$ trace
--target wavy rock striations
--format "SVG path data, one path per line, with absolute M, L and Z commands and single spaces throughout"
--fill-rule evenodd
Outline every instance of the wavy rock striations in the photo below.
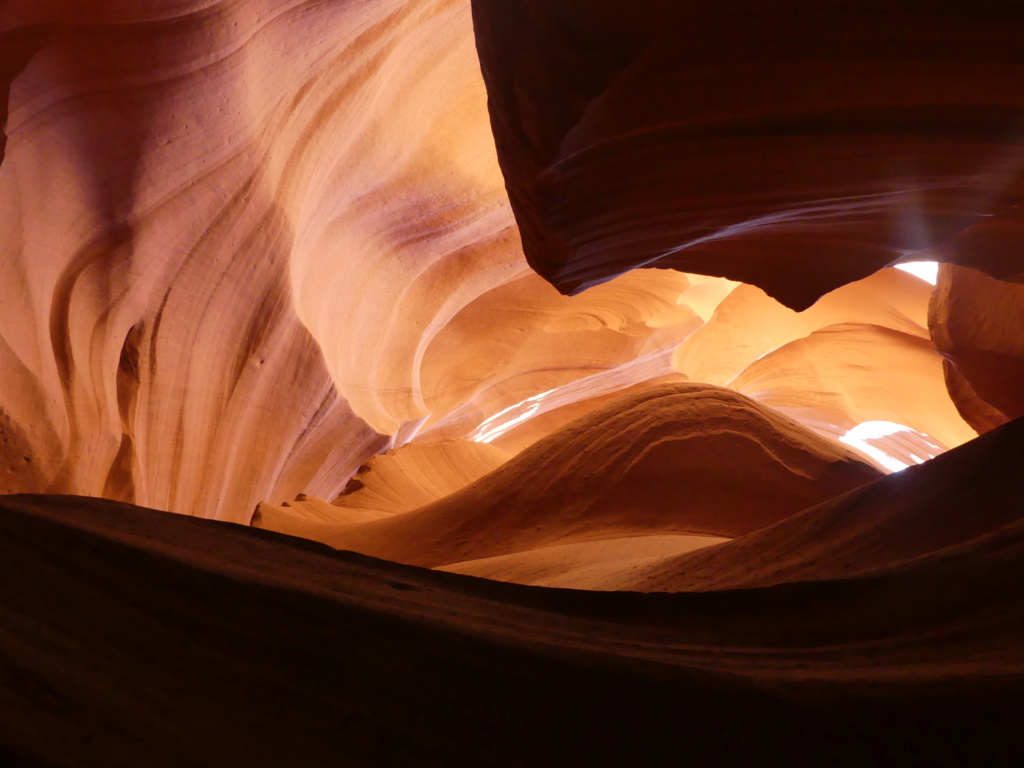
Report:
M 463 303 L 525 272 L 488 133 L 467 5 L 460 2 L 250 2 L 108 3 L 86 9 L 76 2 L 8 3 L 0 13 L 7 141 L 0 177 L 0 327 L 1 491 L 43 490 L 104 495 L 191 514 L 243 520 L 257 501 L 308 492 L 332 498 L 364 460 L 385 446 L 407 418 L 423 417 L 409 360 Z
M 992 0 L 970 3 L 798 1 L 697 4 L 658 0 L 641 4 L 614 0 L 597 4 L 568 0 L 473 0 L 474 18 L 499 157 L 530 265 L 563 291 L 575 292 L 636 267 L 656 265 L 754 283 L 790 307 L 803 309 L 827 292 L 911 255 L 961 263 L 1009 280 L 1024 277 L 1024 223 L 1018 206 L 1024 192 L 1021 83 L 1024 55 L 1016 42 L 1024 33 L 1024 19 L 1014 5 Z
M 349 526 L 381 519 L 412 510 L 446 497 L 466 486 L 505 463 L 510 457 L 508 453 L 487 443 L 450 439 L 434 443 L 410 443 L 374 457 L 360 468 L 333 503 L 300 493 L 295 500 L 275 505 L 266 502 L 259 504 L 251 521 L 252 526 L 317 540 L 322 540 Z
M 332 499 L 365 460 L 426 430 L 428 440 L 469 437 L 482 423 L 527 398 L 570 385 L 545 404 L 546 411 L 575 408 L 573 404 L 673 374 L 667 358 L 724 294 L 702 279 L 662 272 L 636 272 L 585 297 L 567 300 L 529 270 L 522 253 L 490 134 L 468 3 L 459 0 L 346 2 L 211 2 L 82 4 L 58 1 L 7 4 L 0 13 L 0 78 L 6 142 L 0 173 L 0 393 L 0 490 L 95 494 L 194 515 L 244 521 L 257 501 L 289 499 L 301 492 Z M 515 441 L 519 448 L 542 436 L 535 423 Z
M 914 571 L 923 599 L 934 582 L 946 579 L 951 571 L 978 567 L 979 575 L 1019 557 L 1006 551 L 1024 532 L 1019 499 L 1024 490 L 1024 480 L 1016 470 L 1024 437 L 1024 421 L 1017 421 L 933 460 L 835 498 L 741 538 L 699 552 L 661 557 L 630 568 L 609 568 L 586 581 L 587 588 L 645 591 L 688 591 L 746 589 L 810 581 L 870 579 L 882 582 L 901 579 L 900 573 Z M 582 580 L 568 574 L 577 585 Z M 549 579 L 557 587 L 559 579 Z
M 589 10 L 582 28 L 568 6 L 476 7 L 477 29 L 505 177 L 495 154 L 468 3 L 463 0 L 344 2 L 204 2 L 99 4 L 9 3 L 0 13 L 6 144 L 0 172 L 0 465 L 0 490 L 94 494 L 189 514 L 246 522 L 258 501 L 336 497 L 354 472 L 376 453 L 408 444 L 467 438 L 516 453 L 621 394 L 688 379 L 732 385 L 835 439 L 865 420 L 888 420 L 920 434 L 913 451 L 884 436 L 879 450 L 926 458 L 974 435 L 948 404 L 920 312 L 927 289 L 907 276 L 882 272 L 797 316 L 747 285 L 659 269 L 636 270 L 574 297 L 561 296 L 525 263 L 512 211 L 524 220 L 523 180 L 508 159 L 509 138 L 501 129 L 501 46 L 488 13 L 510 14 L 503 35 L 529 21 L 540 46 L 557 18 L 564 48 L 541 48 L 542 55 L 565 56 L 555 109 L 530 89 L 549 76 L 532 64 L 522 70 L 520 113 L 545 147 L 569 130 L 583 157 L 627 96 L 644 120 L 665 117 L 641 105 L 659 81 L 628 95 L 658 49 L 645 30 L 671 8 L 659 2 L 625 20 L 611 2 Z M 723 198 L 680 199 L 624 166 L 606 178 L 628 174 L 637 206 L 659 194 L 680 226 L 723 226 L 722 211 L 735 205 L 774 217 L 780 200 L 725 198 L 770 169 L 736 159 L 736 174 L 718 174 L 708 115 L 706 163 L 659 129 L 647 136 L 667 174 L 683 161 L 731 186 Z M 707 63 L 726 80 L 684 108 L 714 108 L 729 141 L 790 141 L 760 110 L 778 94 L 780 71 L 758 63 L 773 85 L 739 117 L 728 112 L 750 60 L 731 70 L 714 57 Z M 1011 150 L 963 190 L 936 193 L 951 223 L 963 218 L 958 204 L 1005 179 L 986 214 L 1012 200 Z M 958 168 L 977 154 L 964 136 L 989 137 L 1003 92 L 996 77 L 944 157 Z M 772 293 L 780 275 L 795 285 L 829 270 L 775 263 L 769 275 L 732 240 L 754 280 Z M 897 354 L 913 361 L 884 388 L 846 380 L 861 368 L 860 354 L 887 370 Z M 848 361 L 816 378 L 821 356 L 803 350 L 824 327 Z M 864 272 L 843 268 L 843 236 L 827 234 L 831 286 Z M 789 120 L 824 91 L 821 83 L 771 107 Z M 907 129 L 893 95 L 875 89 L 882 123 Z M 937 16 L 922 28 L 920 45 L 930 52 L 949 30 Z M 932 414 L 905 413 L 907 389 L 927 392 Z M 870 39 L 869 31 L 851 26 L 834 74 L 854 60 L 850 40 Z M 587 230 L 622 244 L 615 223 L 586 220 Z M 587 178 L 568 175 L 613 208 L 618 198 Z M 587 263 L 612 275 L 624 267 L 588 250 Z M 868 141 L 862 130 L 819 135 L 822 142 Z M 793 196 L 807 204 L 811 182 L 789 172 Z M 603 41 L 597 69 L 587 57 L 593 35 Z M 843 168 L 823 161 L 815 172 L 839 179 Z M 628 68 L 620 86 L 601 91 L 620 65 Z M 878 80 L 869 66 L 843 88 Z M 823 126 L 837 119 L 832 101 L 820 104 Z M 647 215 L 630 214 L 631 226 L 657 230 Z M 980 57 L 968 74 L 990 74 L 990 58 Z M 870 105 L 857 101 L 847 116 L 855 122 Z M 531 260 L 537 231 L 524 228 Z M 1013 28 L 994 19 L 978 31 Z M 931 180 L 945 190 L 956 174 Z M 806 340 L 798 355 L 785 344 Z
M 935 346 L 944 359 L 947 382 L 954 401 L 966 419 L 980 432 L 1024 415 L 1024 286 L 995 280 L 969 268 L 946 266 L 940 272 L 937 288 L 932 298 L 929 320 Z
M 894 475 L 747 537 L 697 552 L 643 575 L 647 588 L 691 585 L 700 592 L 657 594 L 581 592 L 508 585 L 378 561 L 255 530 L 154 512 L 104 500 L 21 496 L 0 501 L 0 619 L 11 632 L 0 660 L 0 754 L 10 766 L 138 764 L 172 766 L 242 760 L 249 765 L 417 765 L 458 766 L 584 761 L 588 765 L 656 764 L 678 749 L 707 766 L 761 765 L 816 766 L 905 765 L 908 754 L 937 767 L 1016 763 L 1024 748 L 1016 723 L 1024 664 L 1020 589 L 1024 551 L 1017 458 L 1024 449 L 1024 423 L 1018 420 L 905 475 Z
M 336 547 L 412 564 L 436 566 L 530 550 L 547 546 L 626 537 L 664 534 L 733 537 L 755 530 L 835 495 L 878 478 L 880 474 L 851 451 L 728 389 L 686 383 L 654 387 L 617 399 L 540 440 L 495 471 L 446 498 L 413 511 L 354 527 L 347 527 L 320 539 Z
M 745 0 L 720 4 L 654 0 L 12 0 L 0 3 L 0 764 L 5 766 L 660 765 L 671 754 L 700 766 L 1024 766 L 1019 713 L 1024 702 L 1024 526 L 1020 461 L 1024 448 L 1024 15 L 1011 1 Z

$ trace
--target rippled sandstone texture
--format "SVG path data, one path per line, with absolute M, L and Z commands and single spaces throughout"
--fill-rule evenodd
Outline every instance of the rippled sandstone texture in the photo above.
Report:
M 192 514 L 244 520 L 261 498 L 291 498 L 300 491 L 333 497 L 362 462 L 427 414 L 419 365 L 429 343 L 466 302 L 527 274 L 493 155 L 467 5 L 460 2 L 252 2 L 13 3 L 0 10 L 6 145 L 0 176 L 0 282 L 2 491 L 47 490 L 103 495 Z
M 136 2 L 83 4 L 75 2 L 9 3 L 0 12 L 5 151 L 0 171 L 0 490 L 67 492 L 104 496 L 191 514 L 246 522 L 257 501 L 291 499 L 300 492 L 332 499 L 367 458 L 425 432 L 430 440 L 471 437 L 488 419 L 527 398 L 571 384 L 544 404 L 546 416 L 508 439 L 519 449 L 580 413 L 575 404 L 651 380 L 678 378 L 667 360 L 676 346 L 705 319 L 730 286 L 679 274 L 637 272 L 577 300 L 568 300 L 528 270 L 495 158 L 467 2 Z
M 3 490 L 49 490 L 103 495 L 197 515 L 244 520 L 261 498 L 286 499 L 304 491 L 332 498 L 367 457 L 416 431 L 428 415 L 482 396 L 483 404 L 469 407 L 469 427 L 535 391 L 536 381 L 516 381 L 511 372 L 535 370 L 516 337 L 485 359 L 472 349 L 455 356 L 499 371 L 497 378 L 472 368 L 468 383 L 449 384 L 459 365 L 445 349 L 465 335 L 452 320 L 466 306 L 504 285 L 545 287 L 523 263 L 489 134 L 467 3 L 242 2 L 17 4 L 3 9 L 7 150 L 0 172 L 2 221 Z M 624 342 L 557 361 L 575 377 L 579 367 L 601 370 L 634 358 L 645 339 L 611 332 Z M 548 355 L 557 359 L 572 342 L 561 336 Z M 646 319 L 641 307 L 629 322 Z
M 14 0 L 0 6 L 0 490 L 38 493 L 0 499 L 0 763 L 7 765 L 647 765 L 674 755 L 703 766 L 1022 765 L 1022 497 L 1021 125 L 1022 14 L 1010 3 L 742 1 L 726 4 L 607 0 Z M 908 258 L 944 261 L 937 287 L 884 266 Z
M 686 383 L 651 387 L 613 401 L 544 438 L 491 473 L 455 493 L 419 508 L 362 524 L 325 527 L 318 539 L 339 548 L 415 565 L 436 566 L 572 543 L 656 535 L 742 536 L 831 497 L 879 478 L 881 474 L 851 451 L 732 391 L 706 385 Z M 409 467 L 410 475 L 429 480 L 432 471 Z
M 926 284 L 888 271 L 841 289 L 798 316 L 748 285 L 661 270 L 636 270 L 568 299 L 527 268 L 515 219 L 522 225 L 527 258 L 562 290 L 570 285 L 538 260 L 537 224 L 556 206 L 581 236 L 600 235 L 615 252 L 580 246 L 576 263 L 592 284 L 643 262 L 747 279 L 796 306 L 900 256 L 946 257 L 900 244 L 890 218 L 934 235 L 956 231 L 940 249 L 1000 234 L 1003 256 L 976 264 L 1004 276 L 1012 274 L 1017 145 L 994 135 L 1007 119 L 1016 49 L 999 45 L 1015 29 L 1012 17 L 855 9 L 798 13 L 806 4 L 739 7 L 736 18 L 656 2 L 628 15 L 619 4 L 475 4 L 476 38 L 463 0 L 344 2 L 110 2 L 91 5 L 11 2 L 0 11 L 5 146 L 0 173 L 0 490 L 96 494 L 189 514 L 246 522 L 258 502 L 337 497 L 357 468 L 380 451 L 452 439 L 483 441 L 514 454 L 617 396 L 650 385 L 693 380 L 731 386 L 834 439 L 866 420 L 890 421 L 914 430 L 916 443 L 883 436 L 878 445 L 905 458 L 935 455 L 1004 420 L 966 362 L 952 371 L 953 351 L 933 349 L 924 315 Z M 633 260 L 639 229 L 662 238 L 666 220 L 730 254 L 692 262 Z M 512 134 L 561 153 L 543 195 L 531 197 Z M 914 46 L 882 55 L 869 23 L 876 11 L 889 21 L 912 21 Z M 715 52 L 700 40 L 673 64 L 662 56 L 666 38 L 657 27 L 724 41 Z M 956 28 L 965 36 L 955 79 L 945 43 Z M 528 24 L 535 46 L 507 50 Z M 865 237 L 887 257 L 861 259 Z M 911 53 L 932 56 L 926 69 L 909 64 Z M 933 87 L 940 73 L 948 87 L 940 104 Z M 513 81 L 520 99 L 509 109 L 507 85 Z M 654 99 L 664 86 L 685 99 Z M 782 280 L 801 294 L 798 300 L 777 289 Z
M 466 3 L 207 3 L 128 3 L 92 13 L 66 3 L 9 6 L 3 18 L 7 112 L 0 195 L 5 217 L 2 438 L 4 490 L 69 491 L 129 500 L 192 514 L 246 521 L 257 501 L 270 500 L 256 524 L 305 531 L 372 521 L 433 503 L 502 463 L 467 444 L 451 465 L 453 481 L 436 484 L 438 465 L 408 458 L 466 438 L 514 453 L 607 406 L 622 391 L 643 398 L 651 385 L 693 380 L 729 386 L 834 440 L 866 421 L 889 421 L 908 429 L 872 443 L 911 462 L 955 446 L 1017 414 L 1013 367 L 1020 358 L 1014 286 L 992 280 L 982 289 L 947 268 L 927 319 L 928 287 L 910 276 L 887 270 L 837 289 L 804 313 L 794 313 L 752 286 L 655 270 L 634 271 L 572 299 L 560 295 L 525 268 L 490 137 Z M 712 57 L 702 89 L 683 103 L 694 114 L 742 104 L 746 134 L 723 116 L 700 118 L 724 129 L 734 150 L 784 142 L 762 158 L 830 172 L 833 185 L 853 183 L 836 168 L 781 151 L 794 142 L 773 120 L 800 104 L 738 99 L 738 74 Z M 904 142 L 918 106 L 888 104 L 879 113 L 896 123 L 862 123 L 867 104 L 855 101 L 835 126 L 835 105 L 825 100 L 797 133 L 832 124 L 819 141 L 858 158 L 867 152 L 862 127 L 893 125 Z M 501 41 L 486 14 L 526 12 L 477 4 L 478 41 L 491 91 L 491 116 L 516 212 L 532 238 L 503 128 Z M 682 124 L 641 92 L 609 112 L 614 89 L 586 109 L 577 137 L 630 115 L 659 120 L 660 154 L 698 169 L 718 155 L 695 157 L 669 137 Z M 655 3 L 618 29 L 624 37 L 601 56 L 636 48 L 639 63 L 685 85 L 696 83 L 657 56 L 664 39 L 642 30 L 690 12 Z M 574 45 L 619 18 L 612 4 L 601 5 L 576 29 L 571 6 L 554 5 L 528 16 L 539 35 L 555 17 Z M 336 496 L 359 465 L 384 448 L 396 449 L 394 470 L 374 475 L 385 503 L 358 500 L 367 490 Z M 735 205 L 801 211 L 794 199 L 766 201 L 743 174 L 723 174 Z M 796 271 L 776 262 L 772 274 L 799 286 L 805 274 L 849 278 L 831 241 L 818 243 L 830 259 Z M 810 19 L 828 38 L 871 36 L 855 11 Z M 639 173 L 629 148 L 621 157 L 640 211 L 665 189 Z M 767 25 L 754 36 L 772 42 L 757 63 L 778 87 L 770 53 L 793 38 Z M 915 32 L 926 49 L 952 33 L 950 18 L 936 16 Z M 822 221 L 789 216 L 785 229 L 796 237 L 819 236 Z M 911 153 L 935 160 L 934 138 L 962 137 L 954 120 Z M 845 44 L 831 48 L 837 70 L 868 59 Z M 572 57 L 577 72 L 587 58 L 570 46 L 539 47 L 534 54 Z M 551 197 L 582 212 L 588 199 L 564 184 Z M 537 114 L 539 136 L 567 115 L 554 108 Z M 741 228 L 722 229 L 736 257 L 745 253 Z M 970 135 L 992 128 L 983 109 L 971 111 Z M 568 92 L 547 94 L 570 112 L 581 104 Z M 980 303 L 998 320 L 970 329 Z M 963 70 L 965 78 L 989 73 L 981 58 Z M 917 72 L 905 62 L 890 71 L 894 82 Z M 878 151 L 897 157 L 902 145 L 890 136 Z M 837 215 L 836 220 L 864 235 L 872 227 Z M 991 173 L 963 189 L 999 186 Z M 738 533 L 696 526 L 671 533 Z M 295 35 L 309 42 L 298 54 L 286 44 Z M 590 218 L 587 231 L 608 232 L 607 223 Z M 700 12 L 700 22 L 716 30 L 714 13 Z M 1012 187 L 1013 174 L 1003 174 L 999 194 Z M 724 35 L 754 35 L 741 24 Z M 814 42 L 800 55 L 822 57 Z M 715 217 L 692 205 L 687 215 Z M 792 99 L 822 96 L 813 88 Z

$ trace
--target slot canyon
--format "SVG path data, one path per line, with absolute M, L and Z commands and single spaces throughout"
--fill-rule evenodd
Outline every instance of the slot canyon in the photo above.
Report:
M 6 0 L 0 13 L 0 764 L 14 768 L 269 766 L 695 766 L 708 767 L 1024 766 L 1024 93 L 1024 5 L 1006 0 L 191 0 Z

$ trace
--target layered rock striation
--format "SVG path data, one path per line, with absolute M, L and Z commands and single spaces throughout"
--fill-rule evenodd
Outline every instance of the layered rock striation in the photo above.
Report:
M 1024 187 L 1020 141 L 1024 55 L 1015 43 L 1024 32 L 1024 19 L 1014 5 L 997 0 L 966 3 L 741 0 L 730 4 L 561 0 L 514 3 L 473 0 L 474 17 L 498 153 L 530 265 L 565 292 L 575 292 L 639 266 L 664 266 L 753 283 L 792 308 L 803 309 L 829 291 L 907 258 L 930 258 L 970 266 L 1002 279 L 1021 280 L 1024 230 L 1019 204 Z

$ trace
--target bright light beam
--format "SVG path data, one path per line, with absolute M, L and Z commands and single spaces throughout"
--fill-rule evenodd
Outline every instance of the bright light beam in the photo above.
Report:
M 902 432 L 912 432 L 910 428 L 893 422 L 883 421 L 869 421 L 855 426 L 838 440 L 869 456 L 894 473 L 910 466 L 888 455 L 876 447 L 869 444 L 868 440 L 881 438 Z
M 511 430 L 515 426 L 531 418 L 539 410 L 542 400 L 556 390 L 552 389 L 526 399 L 503 410 L 481 423 L 470 439 L 476 442 L 488 443 Z M 503 423 L 499 419 L 519 409 L 525 409 Z
M 931 284 L 936 286 L 938 274 L 938 262 L 919 261 L 917 262 L 909 262 L 896 265 L 897 268 Z

